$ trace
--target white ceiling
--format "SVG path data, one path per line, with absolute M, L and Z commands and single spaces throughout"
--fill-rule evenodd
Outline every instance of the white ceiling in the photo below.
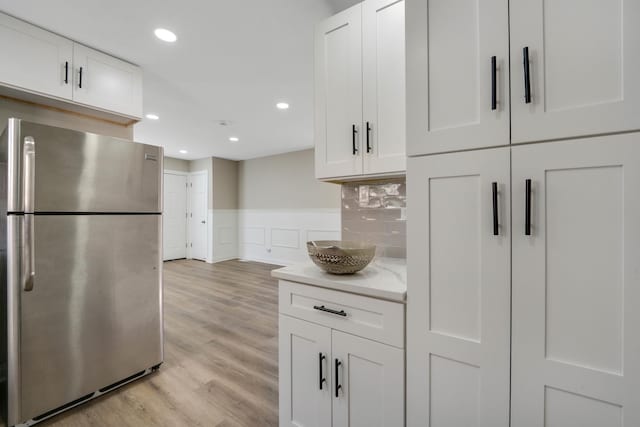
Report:
M 328 16 L 357 2 L 353 0 L 199 0 L 168 1 L 140 0 L 0 0 L 0 10 L 75 40 L 142 66 L 144 70 L 144 111 L 161 116 L 159 121 L 144 120 L 135 126 L 135 139 L 141 142 L 164 146 L 166 156 L 191 159 L 214 156 L 239 160 L 303 149 L 313 146 L 313 30 L 316 23 Z M 178 41 L 172 45 L 154 38 L 153 30 L 159 27 L 167 28 L 177 33 Z M 282 100 L 292 106 L 288 111 L 276 110 L 275 103 Z M 230 120 L 231 126 L 219 126 L 218 120 Z M 236 143 L 228 142 L 230 135 L 241 139 Z M 188 150 L 188 154 L 179 154 L 180 149 Z

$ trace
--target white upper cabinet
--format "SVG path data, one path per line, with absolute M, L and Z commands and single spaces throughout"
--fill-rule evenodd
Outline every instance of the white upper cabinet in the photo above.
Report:
M 2 63 L 0 67 L 0 84 L 21 90 L 52 96 L 68 100 L 72 100 L 72 70 L 73 42 L 9 16 L 0 13 L 0 50 L 3 56 Z
M 405 51 L 405 0 L 368 0 L 362 4 L 363 58 L 363 142 L 364 174 L 406 171 L 406 154 Z
M 331 18 L 318 25 L 316 30 L 315 47 L 315 135 L 316 177 L 321 178 L 360 175 L 363 167 L 361 152 L 362 93 L 362 6 L 358 4 Z
M 510 0 L 511 38 L 512 142 L 516 143 L 595 135 L 640 129 L 640 38 L 640 26 L 636 23 L 640 13 L 640 2 L 631 0 L 568 0 L 562 1 Z M 528 48 L 528 80 L 525 53 L 524 48 Z M 528 86 L 531 99 L 525 99 Z
M 119 112 L 134 117 L 142 117 L 142 73 L 141 68 L 79 44 L 74 44 L 73 52 L 74 58 L 74 87 L 73 98 L 75 102 L 109 111 Z
M 405 57 L 404 0 L 369 0 L 352 7 L 319 24 L 316 31 L 315 118 L 316 176 L 320 179 L 329 179 L 390 174 L 403 174 L 406 168 Z
M 410 155 L 417 155 L 503 145 L 509 144 L 509 44 L 508 0 L 502 0 L 429 0 L 406 0 L 407 18 L 407 119 L 408 129 L 407 150 Z

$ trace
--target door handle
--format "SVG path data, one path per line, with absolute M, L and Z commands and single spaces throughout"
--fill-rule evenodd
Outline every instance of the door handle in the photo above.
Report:
M 65 74 L 64 83 L 67 84 L 68 84 L 68 80 L 69 62 L 67 61 L 65 61 Z
M 529 48 L 530 47 L 523 47 L 523 59 L 524 79 L 525 99 L 525 103 L 531 103 L 531 94 L 530 71 Z
M 531 179 L 526 179 L 525 184 L 525 235 L 530 236 L 531 234 L 531 197 L 532 193 L 531 186 Z
M 34 205 L 35 201 L 34 187 L 35 183 L 35 140 L 31 137 L 24 137 L 23 155 L 24 173 L 23 179 L 24 193 L 24 210 L 25 210 L 22 234 L 22 259 L 23 271 L 22 275 L 23 283 L 23 288 L 25 292 L 30 292 L 34 289 L 35 273 L 35 255 L 34 251 L 35 243 L 35 219 L 34 215 L 35 207 Z
M 347 316 L 347 313 L 343 310 L 339 311 L 327 308 L 323 305 L 319 306 L 315 305 L 312 307 L 316 310 L 325 312 L 345 317 Z
M 356 145 L 356 137 L 358 132 L 355 124 L 353 124 L 352 127 L 352 153 L 353 155 L 357 155 L 358 151 L 358 149 Z
M 79 67 L 79 82 L 78 87 L 81 88 L 82 88 L 83 71 L 83 67 Z
M 324 376 L 323 369 L 324 361 L 327 357 L 322 353 L 320 351 L 319 356 L 319 389 L 323 391 L 323 383 L 327 382 L 326 381 L 326 378 Z
M 370 134 L 372 129 L 370 125 L 370 122 L 366 122 L 366 149 L 367 153 L 370 153 L 372 149 L 370 142 Z
M 200 222 L 203 224 L 205 224 L 207 222 L 203 220 L 203 221 Z
M 342 389 L 342 385 L 339 382 L 339 369 L 342 364 L 340 360 L 336 358 L 334 362 L 335 363 L 334 367 L 335 375 L 335 397 L 338 398 L 340 389 Z
M 491 92 L 491 110 L 497 110 L 497 60 L 496 56 L 491 56 L 491 83 L 492 87 Z
M 498 206 L 498 186 L 497 182 L 492 182 L 492 193 L 493 215 L 493 235 L 498 237 L 499 233 L 499 229 Z

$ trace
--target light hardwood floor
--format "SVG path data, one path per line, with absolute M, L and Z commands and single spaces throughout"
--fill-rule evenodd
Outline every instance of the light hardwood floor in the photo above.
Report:
M 98 426 L 102 427 L 183 426 L 229 427 L 234 426 L 259 427 L 278 426 L 277 301 L 277 281 L 270 276 L 270 271 L 278 266 L 236 261 L 229 261 L 212 265 L 201 262 L 180 260 L 164 263 L 165 325 L 165 362 L 158 372 L 40 424 L 44 426 Z

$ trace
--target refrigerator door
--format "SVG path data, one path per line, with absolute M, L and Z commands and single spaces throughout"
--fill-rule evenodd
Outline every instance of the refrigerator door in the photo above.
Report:
M 9 212 L 76 213 L 157 213 L 162 211 L 161 189 L 163 152 L 162 148 L 104 136 L 37 124 L 10 118 L 8 130 L 8 138 Z M 34 207 L 25 206 L 25 164 L 30 158 L 34 164 Z M 29 158 L 29 150 L 34 152 Z
M 23 422 L 158 364 L 163 360 L 162 337 L 161 238 L 161 215 L 23 215 L 34 217 L 34 278 L 31 290 L 27 290 L 27 282 L 23 277 L 18 285 L 20 304 L 20 417 Z

